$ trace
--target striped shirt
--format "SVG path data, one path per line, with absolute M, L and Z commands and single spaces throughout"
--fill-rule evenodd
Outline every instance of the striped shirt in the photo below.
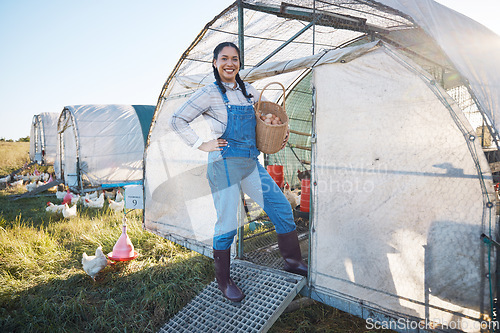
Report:
M 216 85 L 212 83 L 198 90 L 171 116 L 170 123 L 172 129 L 190 146 L 195 150 L 204 142 L 188 124 L 201 115 L 203 116 L 210 126 L 213 140 L 222 136 L 227 126 L 227 111 L 220 93 Z M 244 96 L 238 84 L 235 89 L 233 84 L 222 82 L 226 88 L 226 95 L 231 105 L 249 105 L 248 101 Z M 255 88 L 249 84 L 245 83 L 247 93 L 254 95 L 251 99 L 252 104 L 257 103 L 259 94 Z

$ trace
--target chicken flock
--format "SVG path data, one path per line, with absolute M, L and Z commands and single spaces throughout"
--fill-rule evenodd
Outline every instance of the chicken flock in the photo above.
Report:
M 124 212 L 125 205 L 125 201 L 122 188 L 110 190 L 103 190 L 88 192 L 83 195 L 73 193 L 67 188 L 63 184 L 49 188 L 43 188 L 51 192 L 55 192 L 55 198 L 46 203 L 45 209 L 48 214 L 61 216 L 65 219 L 72 219 L 78 216 L 78 210 L 83 208 L 94 209 L 105 209 L 107 202 L 107 207 L 114 212 Z M 51 174 L 38 171 L 36 165 L 34 171 L 23 174 L 12 174 L 4 177 L 0 177 L 0 188 L 17 188 L 24 186 L 27 192 L 32 192 L 41 186 L 47 185 L 54 181 L 54 177 Z M 103 268 L 112 263 L 103 252 L 102 248 L 100 245 L 95 251 L 95 255 L 88 255 L 84 251 L 81 261 L 83 270 L 95 281 L 95 277 Z M 26 165 L 22 168 L 25 169 L 30 166 Z
M 88 192 L 83 195 L 73 193 L 68 189 L 64 190 L 64 185 L 58 185 L 60 186 L 55 193 L 55 201 L 60 201 L 59 204 L 48 201 L 45 209 L 47 213 L 54 214 L 60 214 L 66 219 L 71 219 L 78 216 L 78 207 L 82 207 L 94 209 L 102 209 L 107 201 L 109 209 L 115 212 L 119 212 L 123 211 L 125 202 L 124 197 L 120 189 L 112 191 L 95 191 L 91 193 Z M 40 173 L 35 169 L 35 173 L 18 176 L 7 176 L 0 179 L 0 183 L 12 187 L 20 186 L 26 183 L 26 189 L 29 193 L 38 187 L 49 183 L 53 181 L 52 175 L 45 173 Z M 83 269 L 94 281 L 97 274 L 105 267 L 111 263 L 102 250 L 100 245 L 96 250 L 93 256 L 88 255 L 84 252 L 82 256 L 82 262 Z M 300 204 L 300 188 L 292 190 L 287 182 L 283 188 L 283 192 L 293 209 Z M 298 179 L 309 178 L 310 176 L 309 171 L 303 172 L 298 171 Z
M 46 211 L 50 213 L 56 214 L 60 213 L 65 218 L 69 219 L 77 216 L 77 205 L 80 203 L 83 207 L 92 208 L 104 208 L 105 199 L 107 199 L 109 208 L 114 211 L 117 212 L 123 211 L 125 202 L 123 195 L 119 189 L 116 193 L 116 195 L 112 192 L 108 192 L 104 191 L 99 194 L 98 191 L 91 193 L 86 193 L 84 197 L 77 194 L 71 193 L 69 189 L 65 191 L 67 192 L 56 190 L 56 198 L 63 201 L 61 204 L 55 204 L 49 201 L 47 204 Z
M 3 187 L 7 186 L 13 188 L 24 185 L 27 191 L 27 192 L 31 192 L 38 187 L 45 185 L 53 181 L 52 175 L 48 173 L 43 173 L 37 170 L 36 166 L 33 173 L 22 174 L 8 175 L 4 177 L 0 178 L 0 183 Z

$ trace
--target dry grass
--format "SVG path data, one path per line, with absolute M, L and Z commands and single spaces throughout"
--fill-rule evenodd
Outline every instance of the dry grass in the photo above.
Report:
M 6 175 L 19 168 L 25 163 L 29 162 L 29 142 L 8 142 L 0 141 L 0 175 Z

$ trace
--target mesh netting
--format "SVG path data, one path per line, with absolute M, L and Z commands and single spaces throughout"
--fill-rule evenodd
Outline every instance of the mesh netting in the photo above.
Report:
M 375 29 L 394 30 L 399 30 L 413 26 L 411 22 L 392 10 L 382 12 L 371 4 L 362 4 L 357 1 L 344 1 L 337 3 L 333 1 L 316 1 L 318 13 L 323 13 L 314 29 L 308 29 L 295 39 L 282 50 L 272 57 L 268 61 L 279 61 L 312 54 L 323 49 L 336 48 L 367 33 L 369 26 Z M 275 50 L 306 26 L 309 13 L 306 9 L 300 17 L 302 7 L 313 8 L 313 1 L 290 1 L 288 7 L 284 9 L 288 14 L 279 14 L 282 5 L 281 1 L 244 1 L 245 5 L 251 7 L 244 10 L 245 49 L 244 66 L 254 66 L 267 56 L 271 50 Z M 214 21 L 205 33 L 202 39 L 191 51 L 176 75 L 211 72 L 211 64 L 212 50 L 218 43 L 229 40 L 238 41 L 238 12 L 235 4 L 226 13 Z M 329 14 L 339 14 L 351 18 L 355 18 L 364 24 L 353 24 L 358 31 L 348 30 L 343 20 Z M 279 15 L 268 15 L 272 10 Z M 267 10 L 267 12 L 260 12 L 251 9 Z M 301 20 L 291 18 L 303 18 Z
M 456 88 L 463 85 L 449 60 L 431 38 L 407 16 L 396 10 L 379 3 L 355 0 L 339 1 L 334 0 L 322 1 L 289 1 L 285 3 L 275 0 L 260 1 L 248 0 L 243 2 L 244 7 L 244 53 L 242 57 L 246 68 L 261 64 L 264 60 L 268 63 L 293 59 L 318 53 L 327 50 L 369 42 L 375 36 L 392 45 L 435 77 L 436 81 L 451 92 L 452 97 L 461 97 L 459 104 L 466 113 L 474 128 L 485 126 L 471 95 L 461 92 L 457 95 Z M 203 79 L 212 74 L 212 51 L 217 44 L 226 41 L 231 41 L 238 45 L 238 10 L 236 2 L 225 10 L 204 29 L 180 61 L 179 65 L 169 78 L 160 97 L 160 110 L 165 100 L 188 96 L 203 84 Z M 283 74 L 272 79 L 281 81 L 287 88 L 287 105 L 294 118 L 291 122 L 291 130 L 310 134 L 310 96 L 309 79 L 299 82 L 304 75 L 303 70 L 290 74 Z M 290 143 L 296 146 L 268 159 L 271 164 L 284 164 L 294 159 L 298 161 L 286 169 L 287 182 L 293 186 L 297 185 L 296 171 L 307 169 L 307 163 L 310 159 L 307 150 L 309 138 L 300 134 L 292 133 Z M 275 100 L 282 98 L 279 90 L 274 93 L 266 91 L 266 99 Z M 270 81 L 264 79 L 253 83 L 258 90 Z M 197 76 L 191 80 L 200 83 L 186 85 L 185 78 L 190 76 Z M 314 20 L 315 26 L 307 28 L 308 24 Z M 476 110 L 469 110 L 472 104 Z M 467 94 L 467 101 L 462 100 Z
M 311 112 L 312 103 L 311 74 L 309 73 L 293 87 L 286 99 L 286 108 L 290 121 L 290 127 L 291 131 L 287 147 L 276 154 L 269 156 L 268 163 L 271 165 L 279 164 L 284 166 L 284 175 L 285 181 L 292 187 L 298 187 L 300 183 L 298 176 L 297 171 L 301 171 L 310 170 L 311 156 L 311 137 L 312 121 Z

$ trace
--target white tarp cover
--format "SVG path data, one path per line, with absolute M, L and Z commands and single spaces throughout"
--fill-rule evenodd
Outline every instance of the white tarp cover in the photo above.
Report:
M 77 106 L 66 106 L 61 114 L 58 126 L 59 142 L 62 151 L 60 156 L 62 173 L 68 186 L 78 186 L 77 174 L 78 168 L 81 176 L 93 186 L 141 180 L 143 176 L 143 162 L 144 140 L 140 122 L 134 108 L 129 105 L 81 105 Z
M 468 81 L 484 111 L 495 121 L 498 111 L 498 63 L 492 63 L 499 53 L 495 46 L 499 38 L 477 23 L 431 1 L 355 1 L 326 0 L 319 2 L 322 11 L 365 18 L 368 24 L 384 30 L 377 37 L 399 46 L 397 56 L 392 49 L 373 44 L 350 48 L 345 45 L 367 42 L 364 31 L 354 31 L 323 25 L 307 30 L 258 68 L 252 68 L 271 52 L 281 46 L 309 22 L 244 8 L 245 39 L 245 70 L 240 73 L 258 89 L 272 81 L 282 82 L 290 93 L 312 66 L 316 91 L 318 144 L 313 150 L 313 177 L 319 184 L 312 188 L 314 228 L 311 269 L 312 286 L 322 293 L 383 309 L 383 313 L 402 314 L 444 322 L 451 319 L 467 323 L 466 315 L 473 321 L 489 313 L 488 272 L 486 246 L 478 239 L 481 232 L 495 235 L 495 217 L 485 205 L 493 200 L 490 171 L 478 142 L 469 140 L 469 134 L 475 133 L 454 102 L 435 83 L 450 87 L 457 86 L 456 70 Z M 185 53 L 164 86 L 156 111 L 145 156 L 145 228 L 184 245 L 200 244 L 202 248 L 210 249 L 216 215 L 206 178 L 206 153 L 190 149 L 170 130 L 169 117 L 198 88 L 212 81 L 211 64 L 213 48 L 223 40 L 237 43 L 238 23 L 236 5 L 211 21 Z M 210 129 L 201 117 L 190 124 L 201 137 L 209 138 Z M 246 4 L 255 4 L 278 9 L 282 2 L 277 0 L 242 0 Z M 282 98 L 280 89 L 265 91 L 267 100 L 278 101 Z M 288 0 L 292 4 L 312 8 L 312 0 Z M 408 55 L 434 76 L 423 73 L 421 68 L 401 55 Z M 491 40 L 493 44 L 473 43 L 476 37 L 480 40 Z M 426 10 L 437 10 L 428 16 Z
M 482 25 L 466 16 L 431 0 L 377 0 L 381 3 L 398 10 L 408 15 L 436 41 L 463 77 L 468 81 L 484 112 L 491 118 L 494 128 L 498 131 L 500 116 L 500 70 L 500 37 Z
M 165 237 L 177 240 L 188 239 L 198 241 L 200 246 L 206 248 L 207 254 L 211 251 L 213 232 L 216 219 L 216 215 L 210 190 L 206 177 L 207 161 L 207 154 L 199 150 L 190 150 L 169 125 L 169 119 L 179 106 L 187 100 L 188 96 L 184 95 L 168 99 L 162 106 L 162 112 L 158 114 L 150 139 L 150 143 L 147 149 L 145 175 L 145 220 L 146 228 Z M 241 75 L 252 81 L 262 80 L 254 83 L 256 87 L 261 87 L 265 79 L 272 76 L 274 81 L 287 81 L 281 76 L 290 73 L 290 78 L 297 77 L 297 72 L 301 72 L 314 64 L 349 60 L 378 47 L 379 41 L 359 46 L 329 51 L 325 54 L 306 57 L 287 62 L 267 64 L 254 70 L 250 69 L 243 71 Z M 190 77 L 183 77 L 181 84 L 190 89 L 213 81 L 208 74 Z M 190 124 L 197 134 L 210 140 L 210 129 L 203 118 L 200 117 Z M 280 96 L 269 90 L 266 99 L 275 100 Z M 275 78 L 280 73 L 280 80 Z M 197 78 L 202 80 L 196 83 Z
M 487 248 L 480 240 L 481 233 L 495 234 L 494 221 L 488 219 L 489 213 L 486 202 L 494 200 L 490 170 L 478 141 L 468 140 L 474 132 L 453 100 L 418 66 L 381 43 L 330 51 L 321 63 L 310 57 L 288 62 L 297 73 L 314 64 L 313 83 L 316 90 L 317 130 L 317 151 L 313 166 L 313 176 L 318 185 L 312 188 L 314 220 L 311 255 L 312 286 L 325 294 L 337 293 L 395 313 L 441 322 L 457 320 L 473 327 L 466 317 L 480 320 L 482 315 L 489 313 Z M 200 243 L 205 249 L 200 252 L 209 254 L 216 215 L 206 176 L 206 153 L 188 148 L 168 126 L 170 115 L 186 100 L 186 96 L 167 99 L 158 115 L 146 154 L 145 193 L 145 225 L 147 229 L 182 244 Z M 266 78 L 272 73 L 279 79 L 285 70 L 284 63 L 269 63 L 267 74 L 256 70 L 252 80 Z M 201 116 L 191 124 L 197 133 L 209 139 L 210 130 Z
M 57 124 L 59 113 L 41 113 L 34 116 L 33 119 L 30 134 L 30 157 L 31 161 L 34 161 L 48 165 L 53 165 L 56 159 L 57 133 Z
M 314 288 L 360 300 L 365 304 L 438 323 L 454 322 L 466 331 L 478 332 L 477 328 L 483 314 L 489 315 L 488 252 L 480 237 L 483 232 L 495 234 L 494 218 L 486 204 L 494 195 L 489 167 L 478 142 L 468 140 L 474 132 L 458 107 L 444 91 L 433 83 L 432 77 L 420 71 L 418 67 L 387 48 L 380 48 L 353 61 L 319 66 L 313 71 L 313 84 L 316 90 L 317 140 L 313 170 L 313 217 L 310 279 Z

